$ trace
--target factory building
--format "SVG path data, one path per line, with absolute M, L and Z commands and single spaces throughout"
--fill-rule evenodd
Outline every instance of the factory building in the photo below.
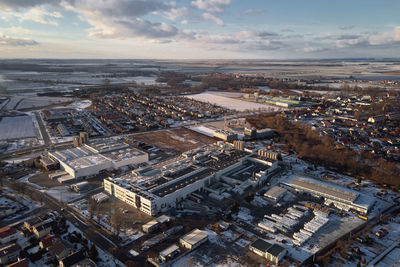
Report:
M 247 152 L 233 149 L 232 147 L 227 145 L 223 148 L 217 145 L 213 145 L 195 153 L 184 153 L 185 158 L 160 168 L 158 172 L 152 172 L 155 170 L 146 170 L 146 173 L 152 173 L 152 175 L 138 175 L 138 171 L 115 177 L 109 177 L 105 179 L 103 183 L 106 192 L 152 216 L 175 207 L 192 193 L 204 190 L 211 192 L 213 191 L 210 187 L 221 181 L 230 186 L 230 190 L 239 193 L 244 193 L 246 189 L 252 188 L 265 182 L 279 167 L 277 161 L 269 161 L 263 160 Z
M 160 252 L 160 259 L 165 262 L 166 261 L 173 258 L 178 254 L 180 253 L 179 247 L 175 244 L 172 245 Z
M 287 191 L 287 190 L 283 188 L 278 186 L 274 186 L 263 195 L 276 203 L 278 202 L 286 195 Z
M 148 154 L 144 152 L 132 147 L 125 143 L 117 140 L 109 139 L 97 140 L 81 146 L 68 149 L 48 152 L 48 156 L 53 160 L 59 162 L 61 168 L 74 178 L 86 177 L 98 174 L 100 171 L 112 168 L 117 169 L 123 166 L 142 163 L 148 161 Z M 84 134 L 81 139 L 85 141 Z
M 318 197 L 322 197 L 330 201 L 334 204 L 339 207 L 346 207 L 349 209 L 353 209 L 363 214 L 367 214 L 376 202 L 375 198 L 368 197 L 355 191 L 350 190 L 336 185 L 309 178 L 295 178 L 293 181 L 281 184 L 282 186 L 299 191 L 308 193 L 314 195 Z
M 223 130 L 218 130 L 214 132 L 213 135 L 215 137 L 225 141 L 231 141 L 236 140 L 238 139 L 238 135 L 235 133 L 229 131 Z
M 109 177 L 104 180 L 104 185 L 105 191 L 114 196 L 150 215 L 155 215 L 161 211 L 165 211 L 177 205 L 180 202 L 193 192 L 202 189 L 209 184 L 212 177 L 212 171 L 207 168 L 198 168 L 197 170 L 181 176 L 176 172 L 172 173 L 169 177 L 165 175 L 157 176 L 147 182 L 137 183 L 135 182 L 137 177 L 132 174 L 129 174 L 113 178 Z
M 271 244 L 261 239 L 258 239 L 252 243 L 249 248 L 250 250 L 260 256 L 265 258 L 269 261 L 275 263 L 273 264 L 278 264 L 287 253 L 287 249 L 277 244 Z
M 192 231 L 180 238 L 180 244 L 187 249 L 192 250 L 196 248 L 207 241 L 208 240 L 208 236 L 207 232 L 197 229 L 192 230 Z

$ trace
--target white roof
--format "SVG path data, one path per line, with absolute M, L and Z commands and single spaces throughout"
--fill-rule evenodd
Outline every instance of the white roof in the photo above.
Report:
M 186 236 L 181 237 L 181 240 L 192 245 L 194 245 L 196 244 L 205 238 L 208 238 L 208 233 L 204 231 L 198 229 L 194 229 L 194 230 L 185 235 Z
M 179 249 L 179 247 L 175 244 L 173 245 L 172 245 L 164 250 L 160 252 L 160 256 L 166 257 L 175 251 Z

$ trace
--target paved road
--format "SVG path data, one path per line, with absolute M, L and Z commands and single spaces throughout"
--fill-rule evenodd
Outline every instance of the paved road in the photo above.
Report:
M 24 193 L 28 198 L 38 199 L 38 196 L 42 197 L 42 200 L 45 206 L 40 210 L 47 209 L 54 211 L 56 211 L 61 214 L 76 227 L 84 233 L 88 240 L 92 241 L 97 246 L 103 250 L 108 252 L 112 248 L 117 247 L 119 241 L 113 236 L 111 236 L 106 232 L 99 228 L 84 217 L 80 214 L 65 204 L 44 193 L 33 187 L 26 183 L 26 187 Z M 11 186 L 14 181 L 5 180 L 4 183 L 5 186 Z M 21 217 L 7 222 L 9 224 L 21 220 Z M 34 214 L 35 211 L 38 215 L 38 208 L 28 214 L 26 217 Z
M 39 113 L 40 112 L 35 112 L 36 119 L 39 125 L 40 131 L 44 141 L 46 147 L 47 146 L 51 144 L 51 141 L 45 126 L 43 121 Z

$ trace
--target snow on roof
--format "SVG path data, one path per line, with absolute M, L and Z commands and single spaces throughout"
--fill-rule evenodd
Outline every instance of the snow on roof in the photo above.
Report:
M 189 129 L 202 134 L 208 136 L 213 137 L 215 132 L 217 131 L 215 130 L 205 126 L 199 125 L 201 126 L 189 127 L 188 127 Z
M 353 202 L 357 198 L 359 194 L 338 186 L 322 182 L 317 180 L 305 178 L 301 178 L 297 177 L 289 185 L 301 188 L 307 190 L 318 192 L 318 193 L 333 197 L 340 199 L 345 202 Z
M 165 257 L 166 257 L 172 253 L 178 250 L 180 248 L 175 244 L 173 245 L 172 245 L 160 252 L 160 256 Z
M 180 238 L 183 241 L 190 244 L 190 245 L 194 245 L 196 244 L 205 238 L 208 238 L 208 233 L 199 229 L 195 229 L 192 231 Z

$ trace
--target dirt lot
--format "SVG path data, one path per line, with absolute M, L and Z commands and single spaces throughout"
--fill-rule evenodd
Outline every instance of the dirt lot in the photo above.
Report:
M 152 217 L 139 210 L 128 204 L 112 196 L 109 201 L 100 204 L 100 214 L 110 216 L 115 212 L 120 211 L 118 216 L 121 216 L 122 228 L 131 228 L 136 230 L 140 230 L 142 225 L 146 223 L 152 219 Z
M 40 173 L 36 175 L 29 178 L 30 183 L 34 183 L 42 187 L 49 188 L 55 187 L 57 186 L 61 186 L 63 185 L 56 180 L 53 180 L 48 177 L 48 176 L 49 173 Z
M 62 184 L 55 179 L 56 180 L 53 180 L 49 178 L 49 174 L 53 173 L 54 171 L 50 172 L 42 172 L 35 175 L 29 178 L 29 181 L 42 187 L 49 188 L 60 186 L 69 185 L 79 182 L 86 181 L 88 181 L 92 188 L 102 186 L 103 179 L 107 177 L 107 175 L 105 174 L 99 174 L 95 176 L 95 177 L 88 180 L 76 180 L 78 181 L 73 180 L 70 182 Z
M 203 146 L 208 144 L 215 143 L 217 140 L 213 138 L 194 132 L 185 128 L 178 129 L 170 130 L 157 131 L 146 133 L 134 134 L 132 137 L 143 142 L 154 145 L 160 148 L 165 149 L 173 150 L 179 152 L 183 152 Z

